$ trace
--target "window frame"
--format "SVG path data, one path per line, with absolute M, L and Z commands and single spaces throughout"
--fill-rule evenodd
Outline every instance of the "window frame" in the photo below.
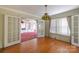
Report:
M 70 30 L 69 25 L 67 20 L 67 32 L 66 34 L 61 34 L 63 33 L 62 28 L 63 28 L 62 21 L 62 19 L 66 18 L 67 19 L 67 17 L 63 17 L 61 18 L 57 18 L 51 20 L 50 31 L 50 33 L 59 34 L 59 35 L 70 36 Z M 56 23 L 56 27 L 53 27 L 57 30 L 54 32 L 51 30 L 54 28 L 51 28 L 52 24 L 52 22 L 53 20 L 57 20 L 54 22 Z M 60 19 L 61 21 L 59 21 Z

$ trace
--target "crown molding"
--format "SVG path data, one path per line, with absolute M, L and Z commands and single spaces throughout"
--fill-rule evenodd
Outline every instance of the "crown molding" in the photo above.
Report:
M 13 9 L 5 7 L 2 7 L 0 6 L 1 9 L 7 10 L 19 13 L 26 15 L 33 16 L 31 17 L 39 18 L 39 16 L 34 15 L 27 12 L 25 12 L 18 10 Z

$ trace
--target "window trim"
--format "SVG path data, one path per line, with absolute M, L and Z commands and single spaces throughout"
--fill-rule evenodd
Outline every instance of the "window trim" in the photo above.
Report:
M 57 18 L 53 19 L 53 20 L 57 20 L 56 21 L 56 27 L 53 27 L 57 29 L 55 30 L 57 31 L 53 32 L 51 26 L 52 28 L 51 24 L 52 25 L 52 19 L 51 21 L 50 29 L 50 33 L 52 33 L 65 36 L 70 36 L 70 27 L 69 30 L 69 35 L 67 30 L 67 34 L 63 34 L 59 33 L 58 32 L 57 26 L 58 28 L 57 24 L 58 26 L 57 22 L 58 23 L 57 19 L 58 20 L 65 18 L 67 19 L 67 17 L 63 17 L 61 18 Z M 61 25 L 61 27 L 62 27 L 62 26 Z M 67 27 L 67 29 L 68 29 L 68 28 Z M 62 31 L 61 30 L 61 32 L 62 32 Z

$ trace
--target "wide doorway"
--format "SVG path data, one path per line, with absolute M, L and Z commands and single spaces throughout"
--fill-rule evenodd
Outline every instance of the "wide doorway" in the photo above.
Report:
M 20 31 L 21 35 L 21 42 L 24 42 L 32 39 L 37 37 L 37 24 L 36 20 L 21 20 L 21 33 Z

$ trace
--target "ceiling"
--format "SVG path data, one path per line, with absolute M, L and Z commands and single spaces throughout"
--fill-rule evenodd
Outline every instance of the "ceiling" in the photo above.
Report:
M 29 13 L 33 15 L 38 16 L 38 17 L 43 15 L 45 11 L 45 9 L 44 5 L 0 5 L 0 7 L 8 8 L 21 11 L 24 12 Z M 51 15 L 57 14 L 60 13 L 74 9 L 79 8 L 79 5 L 48 5 L 48 14 Z

